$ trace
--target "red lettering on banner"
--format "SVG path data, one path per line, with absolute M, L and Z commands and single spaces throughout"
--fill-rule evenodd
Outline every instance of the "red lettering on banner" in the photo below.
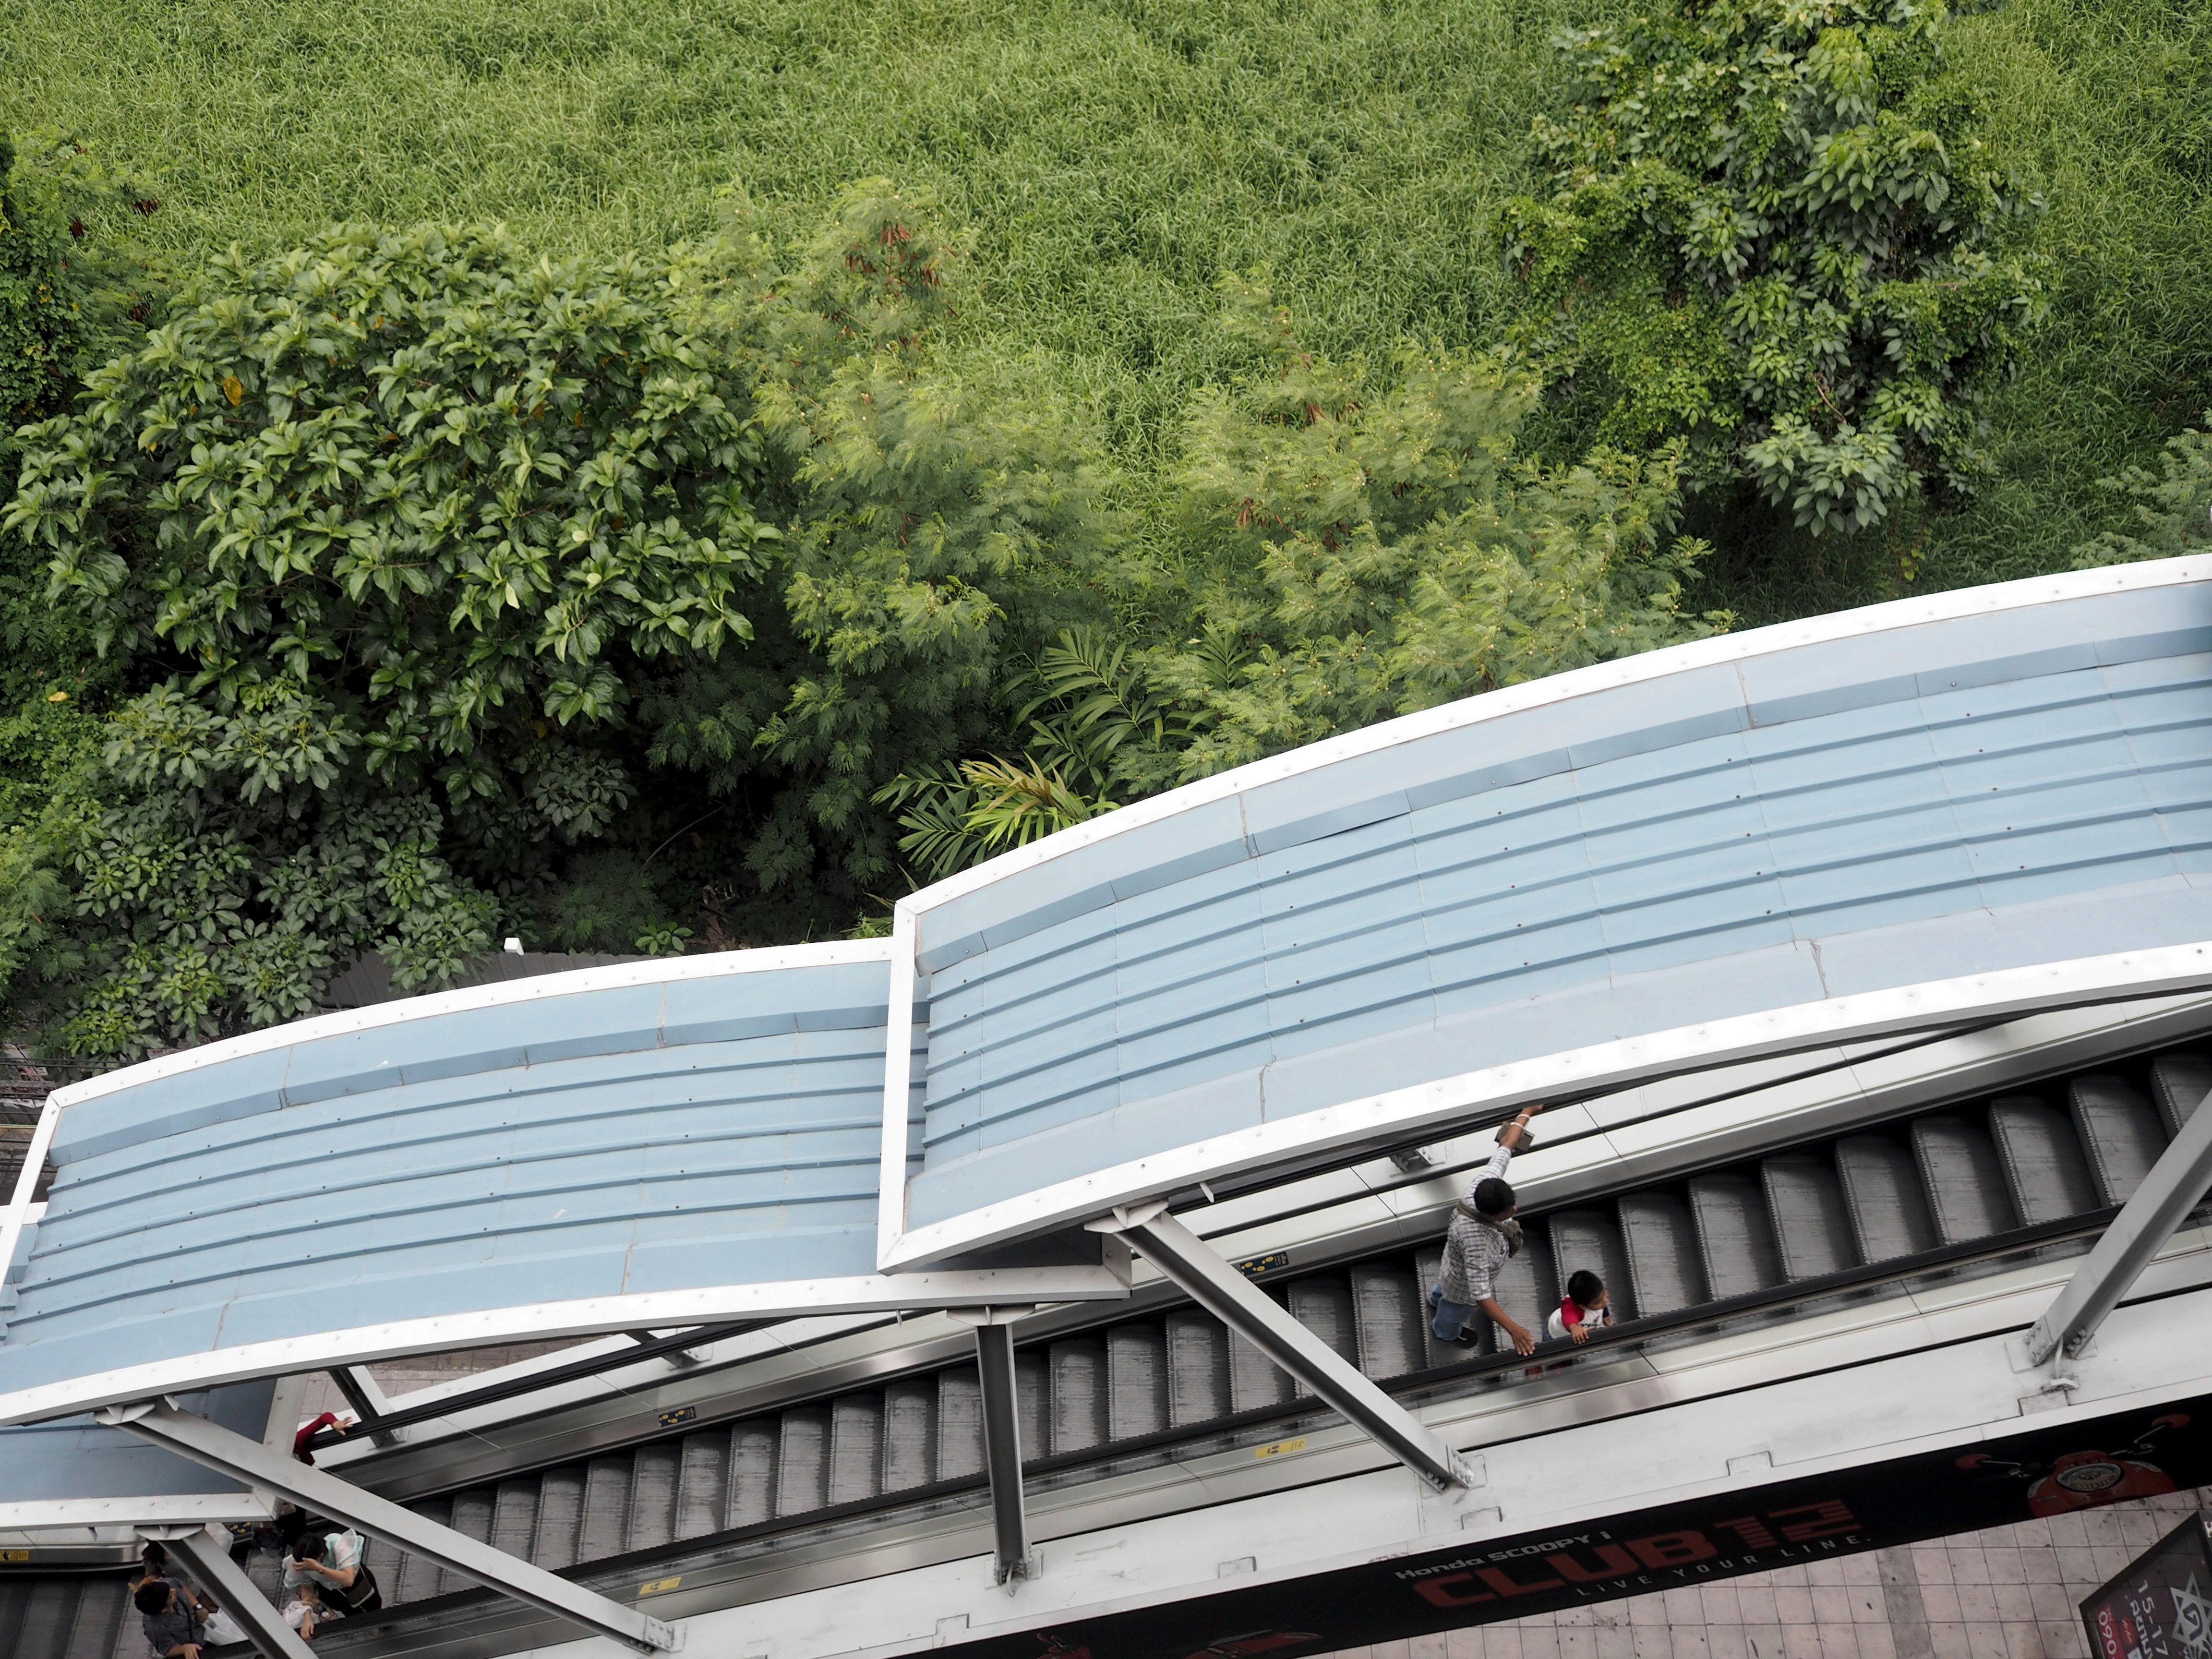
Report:
M 1683 1566 L 1717 1556 L 1718 1549 L 1699 1532 L 1685 1530 L 1630 1540 L 1629 1546 L 1647 1567 Z
M 1576 1583 L 1587 1583 L 1634 1573 L 1638 1565 L 1627 1551 L 1615 1544 L 1605 1543 L 1589 1547 L 1602 1565 L 1595 1571 L 1584 1566 L 1577 1558 L 1575 1546 L 1541 1557 L 1543 1565 L 1557 1571 L 1564 1578 Z
M 1771 1532 L 1756 1518 L 1748 1516 L 1714 1522 L 1715 1528 L 1728 1529 L 1735 1534 L 1747 1548 L 1755 1549 L 1772 1547 L 1777 1542 Z
M 1496 1600 L 1496 1596 L 1484 1590 L 1462 1595 L 1451 1589 L 1450 1586 L 1468 1582 L 1473 1575 L 1462 1572 L 1416 1583 L 1414 1588 L 1422 1596 L 1440 1607 L 1455 1608 Z
M 1553 1577 L 1530 1583 L 1516 1581 L 1502 1566 L 1486 1566 L 1476 1570 L 1477 1576 L 1503 1595 L 1510 1596 L 1564 1588 L 1563 1581 Z
M 1770 1518 L 1779 1524 L 1783 1538 L 1792 1542 L 1802 1542 L 1847 1534 L 1856 1530 L 1858 1524 L 1851 1510 L 1841 1501 L 1829 1500 L 1768 1513 Z M 1811 1518 L 1792 1523 L 1788 1519 L 1795 1515 Z

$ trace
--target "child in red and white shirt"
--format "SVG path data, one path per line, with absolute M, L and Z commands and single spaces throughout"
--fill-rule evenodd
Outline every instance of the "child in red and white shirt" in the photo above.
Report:
M 1566 1296 L 1547 1321 L 1547 1334 L 1553 1340 L 1571 1339 L 1578 1345 L 1613 1322 L 1608 1294 L 1600 1277 L 1587 1269 L 1576 1271 L 1569 1276 Z

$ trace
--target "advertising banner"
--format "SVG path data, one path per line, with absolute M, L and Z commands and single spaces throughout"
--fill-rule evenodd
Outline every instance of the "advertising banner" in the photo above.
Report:
M 2212 1659 L 2212 1542 L 2203 1515 L 2193 1516 L 2081 1605 L 2092 1659 Z
M 1972 1449 L 1926 1454 L 1615 1515 L 1568 1528 L 1459 1542 L 1285 1582 L 1255 1583 L 1140 1608 L 1069 1620 L 1048 1630 L 947 1644 L 938 1651 L 976 1659 L 1291 1659 L 1705 1582 L 1835 1555 L 2052 1516 L 2212 1482 L 2212 1395 L 2166 1406 L 1984 1440 Z M 2202 1647 L 2095 1654 L 2093 1659 L 2212 1659 Z

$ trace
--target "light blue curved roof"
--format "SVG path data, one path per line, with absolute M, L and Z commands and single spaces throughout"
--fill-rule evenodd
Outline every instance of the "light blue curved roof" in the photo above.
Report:
M 923 1154 L 900 1225 L 959 1237 L 961 1218 L 1158 1155 L 1278 1127 L 1286 1155 L 1304 1115 L 1485 1067 L 1709 1021 L 1998 970 L 2212 938 L 2212 592 L 2203 564 L 2181 561 L 1917 601 L 1684 647 L 1431 710 L 1152 801 L 906 900 L 916 997 L 927 1007 Z

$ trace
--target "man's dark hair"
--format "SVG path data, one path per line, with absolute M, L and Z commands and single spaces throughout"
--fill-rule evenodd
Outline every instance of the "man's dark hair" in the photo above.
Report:
M 1485 1217 L 1504 1217 L 1514 1209 L 1517 1202 L 1514 1190 L 1509 1183 L 1500 1178 L 1488 1177 L 1477 1183 L 1474 1194 L 1474 1208 Z
M 172 1588 L 164 1579 L 149 1579 L 139 1587 L 133 1597 L 134 1604 L 142 1613 L 153 1614 L 164 1611 L 168 1606 Z
M 1586 1309 L 1605 1291 L 1603 1282 L 1597 1274 L 1587 1268 L 1571 1273 L 1567 1282 L 1567 1295 L 1579 1305 Z

